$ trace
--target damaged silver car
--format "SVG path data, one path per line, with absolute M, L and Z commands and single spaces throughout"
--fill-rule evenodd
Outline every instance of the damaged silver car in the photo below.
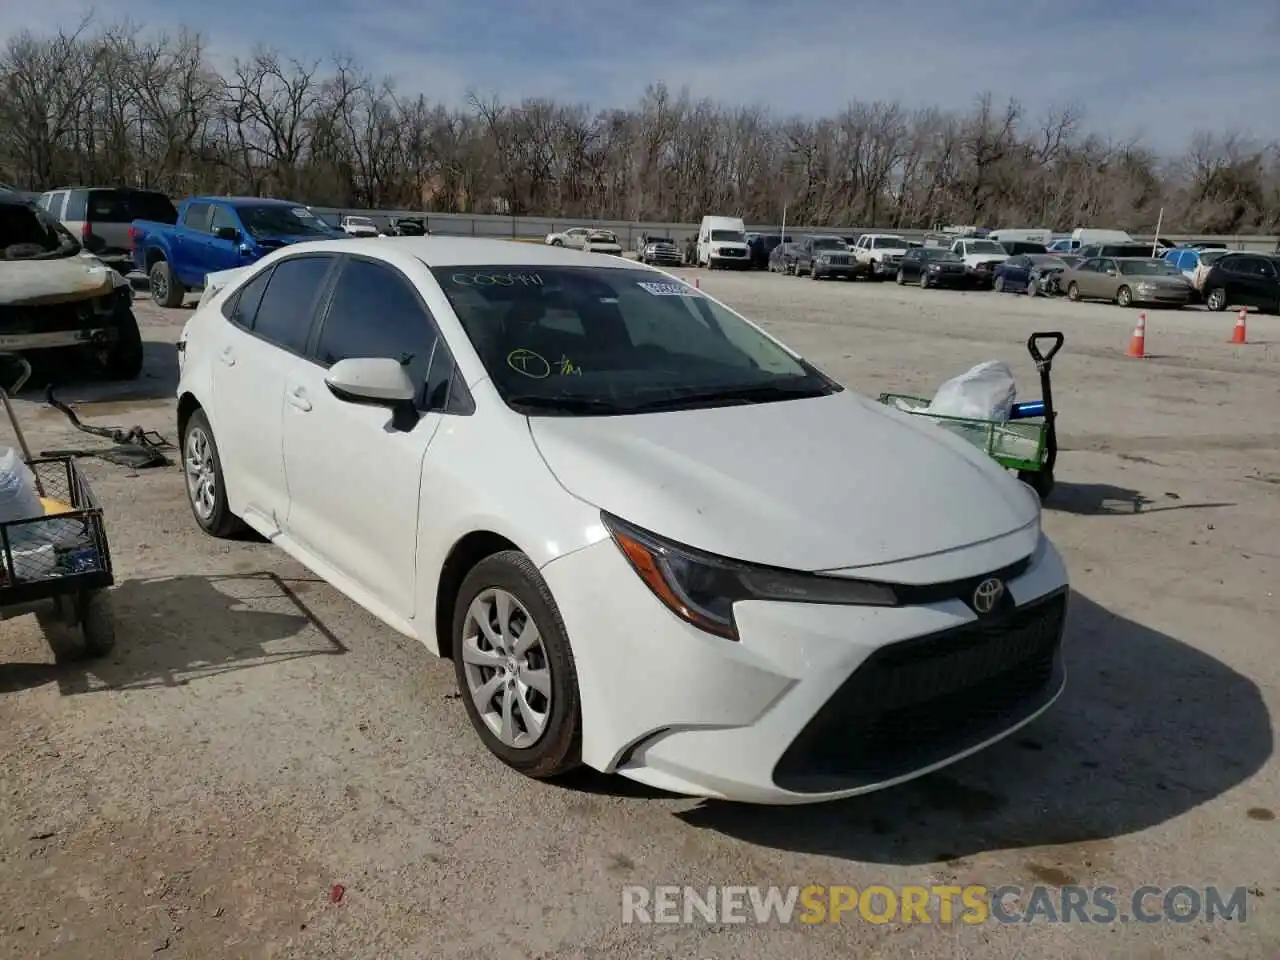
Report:
M 15 192 L 0 190 L 0 352 L 19 352 L 35 363 L 38 354 L 87 363 L 98 376 L 114 380 L 137 379 L 143 368 L 143 347 L 139 328 L 132 309 L 132 289 L 127 280 L 84 249 L 64 227 L 28 199 Z

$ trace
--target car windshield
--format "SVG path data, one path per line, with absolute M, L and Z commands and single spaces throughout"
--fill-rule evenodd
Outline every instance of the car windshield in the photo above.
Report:
M 969 240 L 965 242 L 965 247 L 968 252 L 980 254 L 984 253 L 1001 254 L 1005 253 L 1004 248 L 994 241 L 984 240 Z
M 241 221 L 250 234 L 255 237 L 276 236 L 333 236 L 333 230 L 309 211 L 301 207 L 291 207 L 281 204 L 236 206 L 236 211 Z
M 1135 276 L 1168 276 L 1172 275 L 1181 276 L 1180 272 L 1170 264 L 1162 260 L 1118 260 L 1120 272 L 1126 275 Z
M 713 230 L 711 233 L 711 241 L 716 242 L 728 242 L 745 243 L 745 237 L 742 232 L 730 230 Z
M 905 248 L 907 244 L 904 238 L 896 236 L 881 237 L 874 238 L 872 242 L 872 247 L 881 249 L 886 248 Z
M 663 237 L 649 237 L 647 242 L 650 244 L 673 244 L 673 240 L 671 238 Z
M 847 249 L 847 245 L 841 238 L 827 237 L 819 237 L 813 239 L 813 247 L 816 249 L 830 249 L 843 251 Z
M 1067 258 L 1050 255 L 1033 255 L 1027 257 L 1033 265 L 1044 267 L 1064 267 L 1068 265 L 1067 260 L 1076 258 Z
M 924 248 L 921 252 L 924 258 L 931 261 L 950 262 L 961 262 L 962 258 L 957 254 L 949 250 L 929 248 Z
M 506 265 L 434 267 L 433 272 L 503 399 L 514 409 L 530 415 L 608 415 L 684 409 L 825 395 L 843 388 L 694 287 L 647 269 Z
M 1199 254 L 1199 262 L 1204 265 L 1211 265 L 1226 255 L 1230 251 L 1224 250 L 1218 251 L 1207 251 Z

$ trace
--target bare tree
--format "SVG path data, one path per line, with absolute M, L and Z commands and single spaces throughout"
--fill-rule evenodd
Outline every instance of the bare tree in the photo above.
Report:
M 687 222 L 712 212 L 736 212 L 754 223 L 788 222 L 815 226 L 924 227 L 940 222 L 1068 228 L 1093 223 L 1149 231 L 1163 207 L 1169 232 L 1231 233 L 1280 229 L 1280 149 L 1224 130 L 1196 134 L 1181 157 L 1161 157 L 1134 140 L 1109 140 L 1089 134 L 1079 107 L 1062 104 L 1032 119 L 1015 100 L 998 107 L 990 93 L 978 93 L 970 111 L 906 110 L 894 103 L 853 101 L 831 118 L 777 117 L 761 106 L 731 108 L 655 83 L 630 110 L 473 94 L 462 109 L 434 102 L 424 93 L 402 91 L 346 59 L 322 67 L 275 50 L 257 49 L 219 76 L 198 32 L 147 35 L 128 22 L 96 29 L 87 19 L 68 31 L 14 36 L 0 53 L 0 180 L 39 190 L 74 182 L 141 184 L 180 195 L 192 192 L 249 193 L 339 206 Z

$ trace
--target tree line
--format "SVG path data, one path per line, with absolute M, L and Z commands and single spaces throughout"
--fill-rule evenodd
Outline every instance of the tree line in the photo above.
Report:
M 728 107 L 655 82 L 631 108 L 600 109 L 536 98 L 510 103 L 475 92 L 462 107 L 445 105 L 376 77 L 351 60 L 301 60 L 272 49 L 257 49 L 219 72 L 199 32 L 145 35 L 129 23 L 96 28 L 87 20 L 71 30 L 11 37 L 0 57 L 0 180 L 34 191 L 75 184 L 128 185 L 160 189 L 176 197 L 199 193 L 279 196 L 317 205 L 351 208 L 671 222 L 693 222 L 708 212 L 735 213 L 756 224 L 786 220 L 816 226 L 926 228 L 939 223 L 1070 228 L 1087 223 L 1151 233 L 1163 207 L 1165 233 L 1239 234 L 1280 232 L 1280 148 L 1226 131 L 1196 133 L 1181 156 L 1161 157 L 1137 140 L 1114 140 L 1089 133 L 1082 111 L 1067 105 L 1035 117 L 1014 100 L 1002 104 L 982 93 L 967 112 L 906 108 L 897 103 L 853 101 L 837 115 L 820 119 L 778 117 L 764 107 Z

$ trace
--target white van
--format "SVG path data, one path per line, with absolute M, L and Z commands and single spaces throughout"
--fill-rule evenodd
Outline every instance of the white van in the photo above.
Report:
M 1005 242 L 1016 242 L 1040 244 L 1047 247 L 1053 239 L 1051 230 L 1043 228 L 1029 228 L 1007 229 L 1002 228 L 988 234 L 987 239 L 1000 243 Z
M 724 268 L 748 269 L 750 265 L 750 258 L 745 236 L 745 224 L 742 218 L 715 216 L 704 216 L 701 222 L 697 243 L 697 265 L 711 269 Z

